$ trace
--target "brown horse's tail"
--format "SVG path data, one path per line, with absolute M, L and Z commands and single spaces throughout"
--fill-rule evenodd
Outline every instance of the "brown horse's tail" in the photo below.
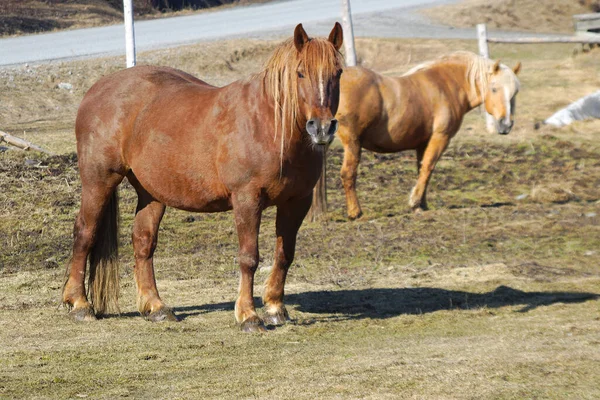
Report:
M 120 312 L 118 305 L 119 287 L 118 254 L 118 193 L 116 188 L 110 198 L 105 210 L 96 234 L 96 238 L 95 243 L 89 255 L 90 264 L 88 285 L 89 291 L 88 297 L 92 304 L 97 315 L 102 315 L 110 309 L 111 311 Z

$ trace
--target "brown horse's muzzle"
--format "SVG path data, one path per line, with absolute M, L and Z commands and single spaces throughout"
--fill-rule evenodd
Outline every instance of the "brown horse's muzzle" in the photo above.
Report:
M 322 120 L 318 118 L 311 118 L 306 124 L 306 129 L 310 136 L 314 144 L 319 145 L 326 145 L 330 144 L 333 140 L 338 128 L 338 121 L 335 119 L 326 120 Z

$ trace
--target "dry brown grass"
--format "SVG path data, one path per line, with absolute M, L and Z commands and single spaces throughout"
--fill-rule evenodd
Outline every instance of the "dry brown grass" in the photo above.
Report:
M 377 155 L 366 151 L 359 172 L 358 188 L 366 216 L 352 223 L 345 221 L 339 171 L 342 155 L 340 147 L 333 147 L 329 161 L 330 213 L 323 224 L 306 223 L 300 231 L 297 256 L 285 289 L 293 323 L 259 336 L 241 334 L 232 319 L 238 276 L 236 263 L 237 241 L 231 214 L 192 214 L 169 209 L 162 224 L 156 258 L 158 287 L 164 298 L 184 320 L 178 323 L 150 324 L 136 314 L 130 236 L 135 196 L 128 184 L 121 189 L 122 233 L 122 314 L 90 324 L 73 324 L 58 305 L 80 191 L 72 127 L 77 106 L 88 87 L 101 76 L 123 67 L 123 58 L 81 61 L 1 71 L 0 129 L 23 136 L 60 154 L 52 158 L 13 150 L 0 154 L 0 344 L 0 397 L 15 398 L 266 398 L 467 399 L 564 398 L 599 399 L 598 372 L 600 268 L 600 171 L 597 121 L 581 122 L 562 130 L 533 130 L 533 122 L 552 113 L 557 106 L 598 88 L 599 51 L 573 56 L 571 45 L 520 46 L 496 45 L 490 51 L 507 62 L 523 61 L 516 128 L 508 137 L 486 134 L 479 114 L 471 112 L 434 173 L 428 199 L 432 210 L 421 216 L 410 215 L 406 199 L 415 178 L 414 154 Z M 138 61 L 179 67 L 220 86 L 258 70 L 273 48 L 273 42 L 243 40 L 197 45 L 141 54 Z M 387 74 L 398 74 L 444 51 L 476 48 L 470 41 L 398 40 L 357 40 L 362 63 Z M 257 281 L 263 281 L 273 256 L 274 209 L 265 213 L 260 242 L 262 259 Z M 72 92 L 56 88 L 61 81 L 73 84 Z
M 1 0 L 0 5 L 0 36 L 28 34 L 68 29 L 74 29 L 123 23 L 122 0 Z M 133 0 L 133 6 L 136 19 L 148 19 L 184 15 L 202 11 L 209 8 L 232 6 L 266 2 L 271 0 L 137 0 Z
M 495 1 L 483 0 L 463 0 L 457 4 L 445 5 L 421 11 L 423 14 L 442 24 L 458 27 L 471 28 L 480 23 L 484 23 L 490 28 L 496 29 L 556 33 L 573 33 L 572 15 L 592 12 L 594 4 L 583 4 L 579 1 L 573 0 L 499 0 Z
M 45 1 L 39 0 L 4 0 L 0 5 L 0 35 L 13 35 L 35 33 L 56 30 L 113 24 L 122 20 L 122 12 L 111 6 L 109 2 L 104 0 L 82 0 L 76 1 L 54 0 Z

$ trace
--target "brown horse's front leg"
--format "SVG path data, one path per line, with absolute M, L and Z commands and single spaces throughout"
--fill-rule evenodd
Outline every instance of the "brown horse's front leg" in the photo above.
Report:
M 265 288 L 263 297 L 263 301 L 265 308 L 265 322 L 271 325 L 283 325 L 289 318 L 288 314 L 283 302 L 285 282 L 288 270 L 294 258 L 297 233 L 311 205 L 312 197 L 309 196 L 300 200 L 292 201 L 277 207 L 276 227 L 277 241 L 275 250 L 274 263 L 272 270 L 265 284 Z
M 155 200 L 134 181 L 138 196 L 138 204 L 133 229 L 132 239 L 135 259 L 134 276 L 137 288 L 137 304 L 140 314 L 149 321 L 156 322 L 168 320 L 177 321 L 176 317 L 169 307 L 164 304 L 159 295 L 154 274 L 153 257 L 157 243 L 159 226 L 165 211 L 165 205 Z
M 410 195 L 409 204 L 412 210 L 416 212 L 427 210 L 426 197 L 426 190 L 433 171 L 437 162 L 448 145 L 450 137 L 443 133 L 434 133 L 425 148 L 417 149 L 417 155 L 418 177 L 417 182 Z
M 233 194 L 232 200 L 236 226 L 238 234 L 239 244 L 239 253 L 238 257 L 241 273 L 239 288 L 239 294 L 235 304 L 235 317 L 244 332 L 261 332 L 266 331 L 263 321 L 258 315 L 255 308 L 253 297 L 254 274 L 258 266 L 259 259 L 258 238 L 262 209 L 260 198 L 258 195 L 248 194 Z
M 363 215 L 356 193 L 356 185 L 357 171 L 361 156 L 361 146 L 359 140 L 350 137 L 344 144 L 344 158 L 341 170 L 341 177 L 346 196 L 347 210 L 348 218 L 352 220 L 356 219 Z

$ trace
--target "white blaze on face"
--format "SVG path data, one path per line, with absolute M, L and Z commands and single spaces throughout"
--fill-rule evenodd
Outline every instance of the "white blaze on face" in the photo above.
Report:
M 323 71 L 321 70 L 319 74 L 319 85 L 320 99 L 320 103 L 322 107 L 324 104 L 324 88 L 323 75 Z
M 505 104 L 506 112 L 504 122 L 506 125 L 510 125 L 511 107 L 511 101 L 510 90 L 507 85 L 504 86 Z

